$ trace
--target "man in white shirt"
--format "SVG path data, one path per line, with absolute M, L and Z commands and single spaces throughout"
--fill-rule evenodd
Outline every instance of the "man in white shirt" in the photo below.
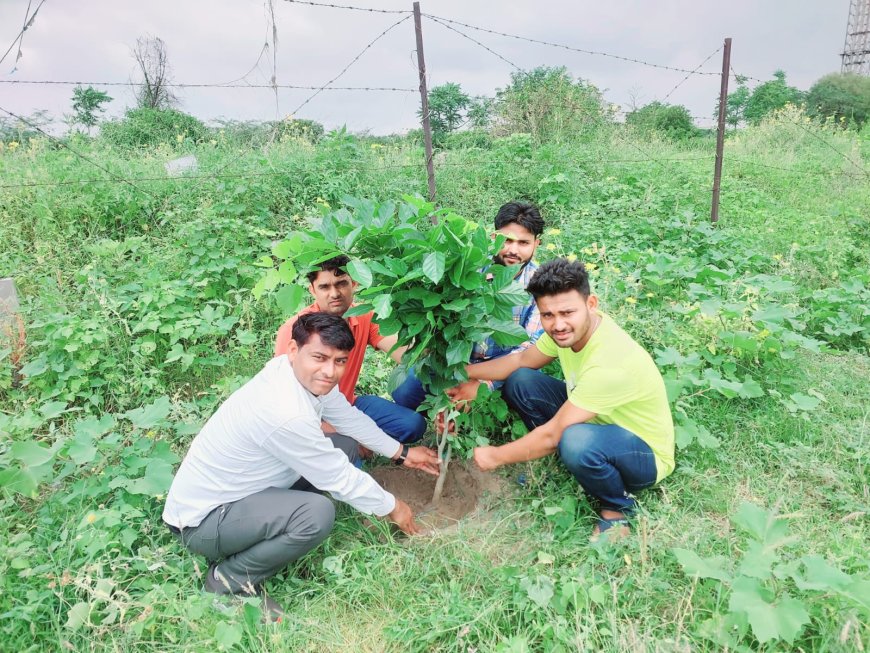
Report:
M 162 519 L 189 550 L 205 556 L 211 563 L 205 581 L 206 590 L 218 593 L 262 594 L 269 616 L 278 620 L 283 610 L 263 592 L 261 583 L 318 545 L 332 530 L 335 508 L 330 500 L 313 490 L 326 492 L 366 514 L 389 517 L 404 533 L 415 534 L 420 530 L 408 505 L 380 487 L 371 476 L 354 467 L 358 442 L 400 464 L 437 475 L 439 460 L 430 448 L 405 446 L 385 434 L 369 417 L 350 405 L 337 387 L 355 340 L 343 318 L 325 313 L 311 313 L 297 319 L 286 355 L 273 358 L 259 373 L 224 402 L 197 435 L 176 474 L 166 500 Z M 321 420 L 326 420 L 345 436 L 328 437 L 320 430 Z

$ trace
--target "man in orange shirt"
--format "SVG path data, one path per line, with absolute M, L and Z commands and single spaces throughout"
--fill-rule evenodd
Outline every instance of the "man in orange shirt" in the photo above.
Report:
M 426 429 L 426 421 L 423 415 L 378 396 L 371 395 L 355 396 L 355 389 L 360 373 L 367 346 L 389 353 L 397 363 L 405 349 L 399 348 L 390 353 L 397 341 L 396 336 L 381 336 L 372 311 L 363 315 L 346 318 L 355 340 L 355 345 L 350 353 L 344 375 L 339 383 L 339 389 L 349 402 L 371 418 L 387 434 L 402 443 L 415 442 L 421 438 Z M 274 355 L 279 356 L 286 353 L 291 341 L 292 327 L 299 315 L 316 312 L 324 312 L 341 316 L 352 306 L 357 283 L 346 273 L 345 267 L 350 260 L 346 255 L 340 255 L 321 263 L 320 270 L 308 273 L 309 291 L 316 301 L 282 324 L 277 334 Z M 323 428 L 325 433 L 336 432 L 332 426 L 324 421 Z

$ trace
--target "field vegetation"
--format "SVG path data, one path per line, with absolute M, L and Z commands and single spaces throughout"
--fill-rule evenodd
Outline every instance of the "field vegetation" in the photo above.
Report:
M 870 573 L 867 556 L 870 443 L 870 129 L 812 117 L 791 104 L 727 135 L 720 224 L 709 225 L 714 141 L 707 133 L 658 130 L 656 119 L 625 125 L 612 121 L 595 89 L 544 70 L 539 79 L 572 101 L 544 107 L 523 84 L 504 91 L 519 100 L 473 130 L 445 134 L 437 162 L 438 205 L 485 225 L 503 202 L 522 198 L 540 205 L 548 225 L 538 259 L 569 255 L 585 261 L 605 309 L 652 353 L 665 377 L 678 427 L 677 470 L 659 487 L 644 493 L 633 538 L 614 545 L 587 542 L 596 514 L 558 460 L 548 459 L 504 472 L 503 492 L 454 528 L 410 540 L 341 507 L 334 536 L 268 586 L 291 615 L 281 626 L 262 626 L 257 603 L 221 603 L 201 591 L 203 560 L 184 551 L 161 523 L 162 503 L 176 465 L 199 428 L 224 398 L 254 374 L 270 356 L 275 331 L 285 318 L 287 295 L 253 292 L 273 263 L 273 245 L 331 211 L 368 200 L 380 205 L 427 193 L 422 149 L 414 136 L 373 138 L 337 130 L 322 134 L 316 123 L 265 130 L 241 123 L 211 129 L 189 117 L 138 109 L 94 139 L 79 133 L 65 142 L 104 169 L 39 136 L 0 141 L 0 276 L 13 276 L 21 296 L 24 346 L 12 321 L 0 348 L 0 647 L 10 651 L 500 651 L 860 651 L 870 646 Z M 492 411 L 472 425 L 477 436 L 499 441 L 522 432 L 511 417 Z M 385 393 L 392 365 L 375 356 L 363 371 L 362 391 Z M 198 171 L 167 179 L 165 162 L 195 154 Z

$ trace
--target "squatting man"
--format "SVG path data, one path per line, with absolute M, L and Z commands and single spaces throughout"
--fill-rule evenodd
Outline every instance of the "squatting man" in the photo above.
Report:
M 410 448 L 385 434 L 372 419 L 350 404 L 337 387 L 355 342 L 347 322 L 337 315 L 318 312 L 298 316 L 286 354 L 272 358 L 254 378 L 225 400 L 194 439 L 170 487 L 162 519 L 186 548 L 209 559 L 204 588 L 214 593 L 262 595 L 266 614 L 275 621 L 283 614 L 282 608 L 264 592 L 262 583 L 320 544 L 331 532 L 335 516 L 334 504 L 319 492 L 324 492 L 364 513 L 388 518 L 408 535 L 421 532 L 409 505 L 380 487 L 372 477 L 356 467 L 359 443 L 395 462 L 437 476 L 440 462 L 434 451 L 425 447 Z M 329 437 L 320 429 L 324 419 L 340 432 Z
M 520 415 L 530 432 L 519 439 L 500 446 L 475 447 L 473 454 L 476 465 L 485 472 L 502 466 L 537 459 L 558 452 L 561 460 L 588 494 L 600 504 L 600 518 L 593 532 L 593 537 L 615 527 L 614 533 L 625 534 L 636 504 L 632 493 L 654 485 L 674 470 L 674 428 L 663 379 L 650 355 L 606 314 L 598 309 L 598 297 L 592 294 L 584 265 L 558 258 L 540 266 L 526 288 L 536 301 L 545 334 L 522 352 L 467 366 L 470 392 L 460 386 L 447 392 L 454 398 L 474 397 L 480 380 L 506 380 L 501 392 L 509 406 Z M 565 382 L 546 375 L 539 370 L 558 357 Z

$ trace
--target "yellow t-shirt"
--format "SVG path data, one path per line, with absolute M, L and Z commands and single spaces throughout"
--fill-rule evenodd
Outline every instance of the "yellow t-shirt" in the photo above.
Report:
M 602 424 L 615 424 L 634 433 L 650 446 L 656 456 L 657 482 L 669 475 L 674 469 L 675 436 L 673 422 L 662 377 L 650 355 L 607 315 L 599 311 L 602 321 L 587 343 L 580 352 L 558 347 L 551 337 L 545 333 L 535 344 L 544 355 L 558 358 L 566 380 L 568 399 L 575 406 L 597 414 L 589 423 Z

